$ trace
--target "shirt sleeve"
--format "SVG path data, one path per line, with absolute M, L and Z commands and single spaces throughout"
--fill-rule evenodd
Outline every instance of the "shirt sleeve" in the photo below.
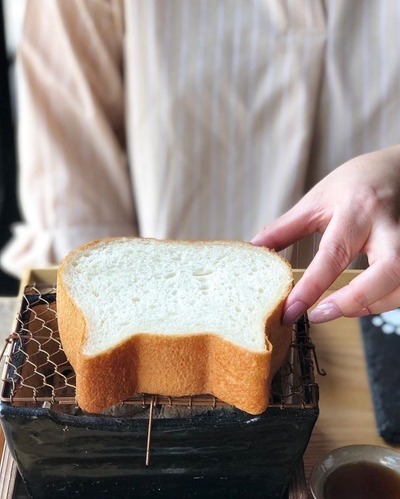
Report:
M 125 143 L 123 71 L 123 41 L 124 37 L 122 1 L 30 0 L 27 4 L 26 15 L 17 58 L 18 110 L 19 199 L 23 221 L 13 226 L 13 238 L 2 254 L 2 266 L 12 274 L 20 277 L 26 268 L 57 264 L 64 255 L 72 249 L 90 240 L 102 237 L 137 235 L 137 227 Z

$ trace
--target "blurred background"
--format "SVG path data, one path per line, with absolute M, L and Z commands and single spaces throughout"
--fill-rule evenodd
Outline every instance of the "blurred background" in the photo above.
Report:
M 17 125 L 16 120 L 15 77 L 15 57 L 24 14 L 25 0 L 1 0 L 0 15 L 0 99 L 0 134 L 0 252 L 11 236 L 11 225 L 20 218 L 16 193 L 16 151 L 15 142 Z M 0 270 L 0 296 L 7 296 L 16 295 L 18 291 L 18 281 Z

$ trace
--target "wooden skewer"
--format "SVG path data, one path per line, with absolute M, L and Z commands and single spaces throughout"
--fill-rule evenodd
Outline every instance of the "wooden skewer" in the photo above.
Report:
M 149 467 L 150 459 L 150 451 L 151 433 L 153 416 L 154 404 L 155 400 L 155 396 L 154 395 L 151 397 L 150 408 L 148 426 L 147 440 L 146 449 L 146 456 L 145 465 Z

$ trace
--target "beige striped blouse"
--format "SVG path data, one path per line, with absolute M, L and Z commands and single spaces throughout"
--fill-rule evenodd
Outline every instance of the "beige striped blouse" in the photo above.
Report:
M 77 0 L 28 0 L 25 22 L 18 57 L 20 199 L 25 221 L 14 226 L 14 237 L 2 256 L 2 263 L 11 273 L 20 274 L 25 267 L 57 263 L 70 249 L 97 237 L 138 234 L 146 237 L 198 239 L 249 239 L 263 226 L 285 211 L 322 176 L 355 155 L 400 143 L 400 1 L 394 0 Z M 294 266 L 304 266 L 315 249 L 315 239 L 308 247 L 296 248 L 292 256 Z

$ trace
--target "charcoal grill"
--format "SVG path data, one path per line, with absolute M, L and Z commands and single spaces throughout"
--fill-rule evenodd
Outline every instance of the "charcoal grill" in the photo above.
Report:
M 320 372 L 306 317 L 299 320 L 294 329 L 292 341 L 286 360 L 273 380 L 269 406 L 262 415 L 252 416 L 237 409 L 210 395 L 186 397 L 168 397 L 155 394 L 137 394 L 99 414 L 88 414 L 80 409 L 75 400 L 75 374 L 64 353 L 58 332 L 56 286 L 45 283 L 27 285 L 21 296 L 21 306 L 14 331 L 7 340 L 3 353 L 4 362 L 2 379 L 0 417 L 7 442 L 29 494 L 33 497 L 108 497 L 195 497 L 286 497 L 291 476 L 302 458 L 318 414 L 318 387 L 315 381 L 314 368 Z

